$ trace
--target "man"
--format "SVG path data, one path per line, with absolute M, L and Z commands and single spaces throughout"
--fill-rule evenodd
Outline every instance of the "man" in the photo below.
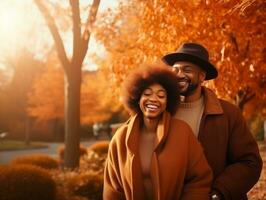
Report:
M 226 101 L 217 98 L 214 92 L 201 85 L 204 81 L 216 78 L 219 75 L 216 69 L 209 61 L 209 56 L 208 52 L 202 45 L 194 43 L 185 43 L 176 52 L 165 55 L 162 59 L 166 64 L 170 65 L 175 72 L 178 80 L 178 85 L 181 94 L 184 98 L 175 115 L 175 117 L 186 121 L 191 127 L 194 133 L 202 145 L 204 149 L 206 157 L 214 173 L 214 177 L 210 199 L 217 200 L 221 199 L 228 200 L 243 200 L 247 199 L 246 193 L 250 190 L 259 179 L 262 167 L 262 161 L 259 153 L 257 144 L 249 130 L 242 115 L 240 110 L 235 106 Z

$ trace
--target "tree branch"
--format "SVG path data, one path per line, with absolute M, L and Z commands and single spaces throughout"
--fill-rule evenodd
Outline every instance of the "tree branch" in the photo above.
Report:
M 55 43 L 56 47 L 58 51 L 58 55 L 61 62 L 67 73 L 68 71 L 69 73 L 70 64 L 69 60 L 68 60 L 64 46 L 62 39 L 60 35 L 54 19 L 49 12 L 46 6 L 44 5 L 42 0 L 34 0 L 35 3 L 43 16 L 48 27 L 51 33 Z
M 71 7 L 72 11 L 73 31 L 73 55 L 72 60 L 76 60 L 78 58 L 79 50 L 80 52 L 81 38 L 81 23 L 80 16 L 79 1 L 75 0 L 70 0 Z
M 96 19 L 96 17 L 98 10 L 100 2 L 100 0 L 94 0 L 90 9 L 88 17 L 86 22 L 85 29 L 82 36 L 83 41 L 82 52 L 83 57 L 85 57 L 88 47 L 88 45 L 92 29 L 92 27 Z
M 231 41 L 234 46 L 237 53 L 239 53 L 239 48 L 238 44 L 237 39 L 233 33 L 232 34 L 231 32 L 229 36 Z
M 243 111 L 244 107 L 246 104 L 247 103 L 255 97 L 255 92 L 253 92 L 251 88 L 248 86 L 247 86 L 243 89 L 239 90 L 236 96 L 236 103 L 241 110 Z
M 246 46 L 245 50 L 244 51 L 244 55 L 243 53 L 244 58 L 248 58 L 247 57 L 249 53 L 250 47 L 250 40 L 248 40 Z

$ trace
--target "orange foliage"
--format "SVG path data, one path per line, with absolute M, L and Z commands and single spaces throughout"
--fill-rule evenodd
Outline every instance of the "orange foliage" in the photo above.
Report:
M 98 58 L 98 63 L 104 68 L 114 75 L 115 86 L 119 86 L 130 70 L 136 67 L 143 62 L 154 62 L 160 60 L 161 56 L 169 52 L 173 52 L 181 43 L 190 41 L 201 43 L 209 49 L 211 62 L 215 64 L 219 71 L 219 77 L 214 81 L 209 83 L 210 87 L 214 88 L 218 95 L 234 102 L 237 96 L 240 97 L 243 92 L 249 93 L 250 98 L 254 96 L 261 106 L 263 106 L 262 102 L 266 100 L 266 54 L 266 35 L 265 31 L 266 13 L 266 3 L 260 0 L 254 1 L 248 0 L 244 0 L 240 2 L 236 0 L 220 1 L 207 1 L 195 0 L 184 3 L 184 0 L 149 0 L 145 1 L 139 0 L 131 0 L 124 4 L 120 4 L 117 12 L 108 12 L 104 14 L 97 24 L 98 30 L 96 36 L 104 45 L 107 51 L 107 57 L 103 59 Z
M 81 122 L 84 124 L 90 124 L 98 122 L 105 121 L 111 118 L 112 114 L 117 111 L 118 111 L 121 106 L 118 99 L 119 96 L 115 94 L 109 84 L 109 80 L 103 72 L 99 70 L 95 72 L 89 72 L 84 75 L 84 79 L 81 90 Z
M 63 69 L 58 65 L 60 65 L 56 57 L 52 55 L 47 62 L 47 68 L 43 74 L 36 80 L 32 90 L 28 97 L 28 111 L 30 115 L 35 117 L 40 120 L 62 119 L 64 116 L 64 76 Z M 108 85 L 108 80 L 105 75 L 105 74 L 100 71 L 94 72 L 83 72 L 83 80 L 81 88 L 81 124 L 91 124 L 97 122 L 104 121 L 110 119 L 112 113 L 117 111 L 120 107 L 119 103 L 118 98 Z
M 64 80 L 63 69 L 61 68 L 59 63 L 55 56 L 51 55 L 48 59 L 46 65 L 46 69 L 42 75 L 36 79 L 32 89 L 28 96 L 28 112 L 30 116 L 35 117 L 40 120 L 62 119 L 64 115 Z
M 49 170 L 53 169 L 57 169 L 59 166 L 59 164 L 57 160 L 45 154 L 31 154 L 29 155 L 21 156 L 14 158 L 11 162 L 11 164 L 15 166 L 18 165 L 30 165 L 37 166 L 41 168 Z

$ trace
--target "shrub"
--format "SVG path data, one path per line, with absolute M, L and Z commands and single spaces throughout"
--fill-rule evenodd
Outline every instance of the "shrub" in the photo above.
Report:
M 34 155 L 21 156 L 16 158 L 11 161 L 11 164 L 28 164 L 38 166 L 45 169 L 55 169 L 59 167 L 59 164 L 57 160 L 47 155 L 43 154 L 32 154 Z
M 96 172 L 103 173 L 106 159 L 107 158 L 107 154 L 98 154 L 93 151 L 88 151 L 88 155 L 83 157 L 82 158 L 80 161 L 80 168 L 81 170 L 85 169 L 90 170 Z
M 101 154 L 95 153 L 97 152 L 90 150 L 92 151 L 88 151 L 88 154 L 80 159 L 80 166 L 74 170 L 67 169 L 52 171 L 53 177 L 58 187 L 57 200 L 81 200 L 85 199 L 90 200 L 95 200 L 102 199 L 103 185 L 103 174 L 107 153 Z
M 0 173 L 1 175 L 3 169 L 4 171 L 7 167 L 7 165 L 0 165 Z
M 0 196 L 1 200 L 55 200 L 56 194 L 56 186 L 54 181 L 50 175 L 46 170 L 36 166 L 30 165 L 12 165 L 5 167 L 1 167 L 0 172 Z
M 80 174 L 79 174 L 71 179 L 70 181 L 69 179 L 68 187 L 73 188 L 73 193 L 76 195 L 86 197 L 89 199 L 97 200 L 101 200 L 102 199 L 103 185 L 103 177 L 97 173 L 89 172 L 84 172 Z
M 59 146 L 57 150 L 59 157 L 59 158 L 62 162 L 64 160 L 65 146 Z M 87 151 L 86 147 L 85 147 L 81 145 L 80 146 L 79 148 L 80 154 L 79 156 L 81 157 L 85 155 L 87 155 Z
M 89 147 L 88 150 L 89 151 L 93 151 L 98 154 L 100 155 L 102 154 L 106 154 L 108 153 L 109 141 L 100 141 L 96 142 Z
M 58 187 L 57 200 L 72 200 L 77 199 L 95 200 L 102 199 L 103 185 L 103 173 L 99 173 L 91 170 L 92 169 L 78 168 L 80 169 L 73 170 L 69 170 L 69 169 L 58 171 L 59 172 L 54 171 L 52 172 L 53 176 L 54 179 Z

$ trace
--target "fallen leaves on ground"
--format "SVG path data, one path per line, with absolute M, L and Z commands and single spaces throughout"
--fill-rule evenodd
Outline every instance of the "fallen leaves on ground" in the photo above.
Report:
M 259 146 L 260 152 L 263 162 L 263 167 L 259 181 L 257 183 L 248 194 L 248 199 L 251 200 L 266 200 L 266 142 L 259 142 Z

